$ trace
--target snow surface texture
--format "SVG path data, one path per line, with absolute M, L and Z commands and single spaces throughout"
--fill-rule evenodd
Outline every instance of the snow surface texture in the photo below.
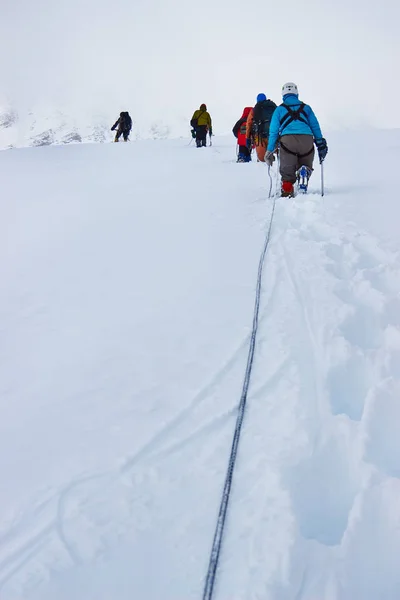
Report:
M 266 165 L 235 163 L 232 139 L 214 139 L 213 148 L 199 149 L 174 141 L 39 148 L 3 152 L 0 156 L 2 179 L 1 210 L 0 391 L 0 600 L 193 600 L 201 598 L 246 363 L 259 257 L 271 213 Z M 400 596 L 400 273 L 397 198 L 385 173 L 397 167 L 400 151 L 400 132 L 381 132 L 352 138 L 332 137 L 326 167 L 326 198 L 318 196 L 319 169 L 312 178 L 309 196 L 278 200 L 264 273 L 255 361 L 215 594 L 215 600 L 397 600 Z M 380 147 L 386 166 L 368 169 L 375 148 Z

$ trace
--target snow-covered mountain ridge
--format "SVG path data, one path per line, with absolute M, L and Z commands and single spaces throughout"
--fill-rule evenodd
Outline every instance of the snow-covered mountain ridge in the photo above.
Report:
M 65 111 L 49 109 L 48 111 L 42 109 L 19 113 L 11 108 L 0 107 L 0 149 L 19 147 L 58 145 L 76 143 L 102 143 L 112 141 L 114 135 L 110 130 L 111 126 L 118 117 L 119 112 L 113 115 L 91 114 L 77 116 Z M 133 128 L 130 138 L 132 140 L 149 139 L 165 139 L 170 137 L 189 136 L 190 130 L 187 118 L 173 119 L 167 124 L 161 120 L 145 121 L 137 122 L 133 114 Z

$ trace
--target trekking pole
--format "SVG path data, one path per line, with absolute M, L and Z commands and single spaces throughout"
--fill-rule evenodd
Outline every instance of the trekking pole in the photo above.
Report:
M 323 198 L 324 194 L 324 176 L 323 161 L 320 162 L 321 178 L 321 195 Z
M 213 133 L 209 132 L 210 142 L 210 146 L 212 146 L 212 134 Z
M 270 180 L 270 184 L 268 197 L 269 199 L 271 198 L 272 188 L 272 182 L 271 169 L 270 165 L 268 165 L 268 175 Z
M 276 151 L 277 157 L 277 167 L 276 184 L 276 188 L 275 195 L 278 196 L 279 194 L 279 189 L 280 181 L 279 183 L 280 169 L 280 154 L 279 149 L 278 147 Z

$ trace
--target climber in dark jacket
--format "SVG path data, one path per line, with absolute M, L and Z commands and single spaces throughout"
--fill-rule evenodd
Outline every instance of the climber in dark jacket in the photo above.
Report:
M 256 149 L 257 160 L 263 162 L 268 144 L 269 130 L 269 125 L 273 114 L 276 108 L 276 104 L 272 100 L 268 99 L 264 93 L 260 93 L 257 97 L 257 103 L 248 115 L 246 131 L 247 147 L 250 149 L 254 144 Z
M 127 142 L 132 126 L 132 120 L 128 112 L 121 112 L 118 120 L 114 124 L 111 129 L 113 132 L 117 127 L 117 130 L 114 141 L 118 142 L 121 135 L 123 135 L 124 141 Z

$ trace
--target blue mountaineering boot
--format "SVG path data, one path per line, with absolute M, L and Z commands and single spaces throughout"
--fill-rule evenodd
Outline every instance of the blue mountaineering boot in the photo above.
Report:
M 297 177 L 298 187 L 299 192 L 304 194 L 307 193 L 309 179 L 311 175 L 312 171 L 309 167 L 308 167 L 304 165 L 302 166 L 301 166 L 297 173 Z

